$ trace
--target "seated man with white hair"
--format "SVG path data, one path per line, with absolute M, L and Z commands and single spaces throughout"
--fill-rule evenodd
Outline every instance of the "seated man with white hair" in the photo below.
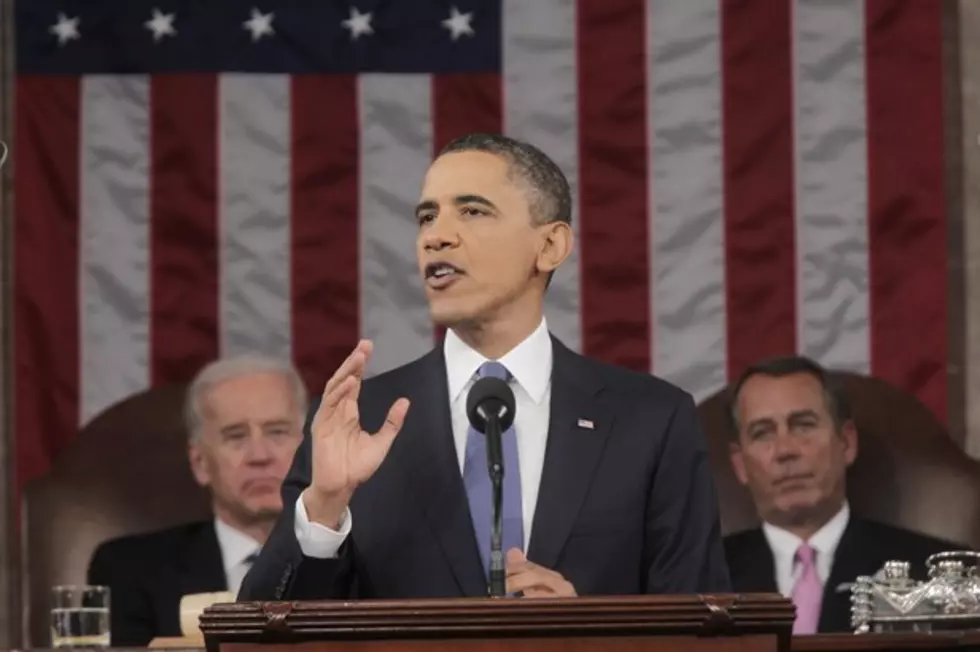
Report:
M 300 442 L 307 409 L 307 391 L 293 366 L 257 355 L 216 361 L 203 368 L 189 387 L 185 409 L 189 441 L 189 463 L 195 479 L 211 493 L 214 519 L 105 542 L 95 551 L 88 571 L 88 583 L 111 587 L 111 646 L 145 646 L 155 637 L 181 636 L 179 605 L 184 595 L 225 591 L 234 594 L 283 509 L 279 490 Z

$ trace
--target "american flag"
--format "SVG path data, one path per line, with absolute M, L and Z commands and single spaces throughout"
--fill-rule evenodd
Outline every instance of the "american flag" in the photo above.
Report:
M 472 131 L 502 132 L 534 143 L 550 154 L 569 176 L 575 195 L 576 251 L 551 285 L 547 312 L 551 329 L 571 347 L 594 357 L 666 377 L 702 399 L 721 388 L 748 363 L 768 354 L 803 352 L 833 367 L 875 374 L 915 393 L 943 419 L 947 409 L 947 246 L 944 188 L 942 3 L 920 0 L 308 0 L 20 0 L 16 5 L 17 74 L 13 158 L 15 181 L 15 333 L 17 457 L 21 483 L 42 472 L 78 427 L 123 398 L 161 383 L 184 381 L 215 356 L 257 351 L 292 358 L 315 393 L 361 335 L 376 341 L 372 374 L 406 362 L 432 348 L 435 338 L 414 261 L 414 205 L 427 164 L 448 139 Z

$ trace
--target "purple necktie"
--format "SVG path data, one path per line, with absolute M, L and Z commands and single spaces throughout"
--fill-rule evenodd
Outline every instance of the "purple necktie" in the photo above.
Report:
M 493 513 L 492 498 L 492 487 L 488 471 L 486 447 L 486 437 L 471 426 L 468 430 L 463 476 L 464 485 L 467 493 L 471 515 L 485 573 L 489 570 L 490 549 Z M 523 525 L 520 476 L 515 429 L 513 425 L 501 435 L 504 461 L 502 520 L 502 551 L 505 556 L 508 550 L 514 547 L 523 550 Z M 509 382 L 512 377 L 507 368 L 497 362 L 485 362 L 477 372 L 478 377 L 495 377 Z
M 805 543 L 797 549 L 796 558 L 801 565 L 801 572 L 792 592 L 792 599 L 797 609 L 793 632 L 795 634 L 816 634 L 820 615 L 823 593 L 823 587 L 815 566 L 815 550 Z

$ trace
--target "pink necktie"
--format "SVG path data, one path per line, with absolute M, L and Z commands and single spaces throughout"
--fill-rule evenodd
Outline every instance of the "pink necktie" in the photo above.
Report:
M 792 598 L 797 610 L 793 634 L 813 634 L 817 632 L 823 594 L 823 588 L 814 562 L 815 552 L 811 547 L 804 543 L 797 550 L 796 557 L 802 567 L 801 572 L 792 592 Z

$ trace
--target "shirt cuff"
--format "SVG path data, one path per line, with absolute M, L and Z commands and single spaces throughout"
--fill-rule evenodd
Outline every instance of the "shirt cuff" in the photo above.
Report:
M 339 530 L 334 530 L 318 523 L 310 522 L 301 494 L 295 505 L 294 531 L 301 550 L 304 556 L 321 559 L 333 559 L 338 557 L 338 551 L 351 531 L 352 523 L 352 516 L 348 507 L 340 518 Z

